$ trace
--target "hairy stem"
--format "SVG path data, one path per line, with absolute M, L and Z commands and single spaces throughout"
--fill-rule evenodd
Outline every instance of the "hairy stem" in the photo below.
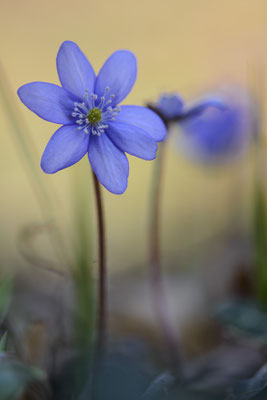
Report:
M 97 338 L 96 349 L 98 356 L 103 352 L 105 345 L 106 338 L 107 320 L 107 276 L 106 263 L 105 230 L 104 221 L 103 204 L 102 200 L 100 184 L 97 178 L 93 171 L 93 180 L 95 193 L 97 212 L 98 234 L 99 258 L 99 265 L 98 288 L 98 309 L 97 332 Z

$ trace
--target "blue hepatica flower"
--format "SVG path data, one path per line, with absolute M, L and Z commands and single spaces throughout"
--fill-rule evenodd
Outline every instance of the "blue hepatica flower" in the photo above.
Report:
M 89 161 L 96 175 L 103 186 L 113 193 L 120 194 L 126 190 L 128 181 L 129 165 L 125 152 L 146 160 L 155 159 L 158 143 L 166 137 L 166 128 L 159 116 L 145 107 L 128 105 L 118 106 L 131 90 L 135 82 L 137 73 L 137 64 L 135 56 L 130 51 L 122 50 L 117 51 L 108 58 L 96 76 L 92 66 L 78 46 L 69 40 L 61 45 L 57 57 L 57 71 L 62 87 L 53 84 L 41 82 L 32 82 L 19 88 L 18 94 L 22 102 L 32 111 L 42 118 L 51 122 L 63 125 L 52 136 L 46 147 L 41 160 L 41 166 L 44 172 L 51 174 L 75 164 L 88 153 Z
M 180 131 L 176 138 L 176 142 L 180 151 L 187 154 L 192 159 L 208 164 L 224 162 L 229 160 L 240 153 L 247 148 L 250 142 L 251 110 L 251 106 L 248 95 L 239 91 L 227 88 L 227 90 L 222 90 L 212 94 L 186 107 L 180 97 L 175 94 L 169 96 L 165 95 L 160 98 L 157 107 L 163 116 L 167 121 L 179 123 Z
M 155 108 L 166 122 L 180 121 L 194 117 L 200 115 L 207 109 L 212 107 L 224 110 L 225 106 L 224 102 L 219 97 L 215 96 L 210 96 L 203 98 L 188 105 L 185 104 L 182 98 L 179 94 L 175 93 L 169 94 L 164 94 L 160 96 L 157 103 Z

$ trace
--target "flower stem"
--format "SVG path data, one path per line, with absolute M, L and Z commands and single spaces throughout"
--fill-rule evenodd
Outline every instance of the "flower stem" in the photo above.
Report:
M 98 355 L 102 354 L 105 346 L 106 338 L 106 331 L 107 325 L 106 321 L 107 317 L 107 276 L 106 263 L 105 230 L 104 221 L 103 204 L 102 200 L 100 184 L 94 172 L 93 173 L 93 180 L 95 193 L 97 212 L 98 234 L 99 258 L 99 266 L 98 289 L 98 311 L 97 332 L 97 336 L 96 351 Z
M 166 156 L 166 142 L 162 142 L 158 151 L 157 158 L 155 162 L 155 166 L 152 183 L 151 200 L 151 208 L 149 234 L 150 250 L 150 275 L 152 292 L 155 312 L 168 348 L 170 366 L 175 375 L 180 370 L 180 354 L 176 338 L 170 319 L 168 312 L 167 303 L 164 290 L 160 249 L 160 225 L 162 192 L 163 176 L 163 169 Z

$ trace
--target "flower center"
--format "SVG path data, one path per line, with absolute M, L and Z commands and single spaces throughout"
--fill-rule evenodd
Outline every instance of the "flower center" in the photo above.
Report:
M 109 94 L 110 89 L 107 87 L 103 95 L 99 100 L 97 95 L 93 93 L 89 96 L 88 89 L 85 92 L 84 101 L 80 103 L 76 102 L 74 104 L 74 110 L 71 115 L 75 118 L 75 123 L 79 125 L 78 130 L 82 130 L 86 133 L 91 133 L 99 136 L 109 127 L 108 123 L 115 120 L 115 118 L 120 111 L 120 106 L 114 106 L 116 107 L 111 106 L 112 102 L 116 95 Z
M 87 118 L 91 124 L 94 124 L 100 121 L 101 119 L 102 111 L 99 109 L 95 107 L 96 108 L 91 109 L 87 116 Z

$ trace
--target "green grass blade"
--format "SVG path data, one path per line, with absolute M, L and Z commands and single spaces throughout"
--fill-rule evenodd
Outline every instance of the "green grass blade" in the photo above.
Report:
M 6 352 L 7 348 L 8 340 L 8 332 L 5 332 L 1 338 L 0 341 L 0 352 Z
M 11 128 L 10 131 L 17 149 L 18 154 L 21 160 L 21 163 L 30 182 L 34 193 L 40 208 L 41 213 L 45 223 L 50 222 L 54 222 L 56 220 L 53 209 L 53 203 L 48 191 L 41 177 L 38 166 L 39 168 L 39 161 L 35 147 L 27 128 L 18 109 L 13 106 L 17 103 L 16 102 L 12 95 L 13 90 L 8 83 L 8 80 L 1 62 L 0 63 L 0 99 L 2 103 Z M 65 254 L 66 254 L 62 237 L 55 223 L 54 224 L 53 237 L 51 237 L 52 246 L 61 261 L 68 264 Z
M 266 153 L 265 138 L 263 130 L 264 108 L 264 76 L 261 70 L 253 71 L 252 80 L 252 94 L 254 98 L 254 112 L 252 118 L 252 127 L 254 143 L 254 172 L 253 225 L 253 233 L 255 256 L 256 284 L 256 290 L 258 299 L 263 306 L 267 309 L 267 212 L 266 195 L 265 178 L 264 174 L 265 170 L 265 163 Z

